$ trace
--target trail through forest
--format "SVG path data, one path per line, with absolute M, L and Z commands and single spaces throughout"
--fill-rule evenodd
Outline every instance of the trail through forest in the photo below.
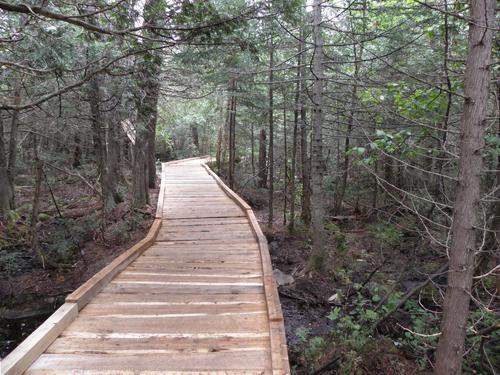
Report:
M 167 161 L 210 155 L 212 170 L 254 209 L 268 241 L 276 280 L 284 312 L 292 374 L 375 374 L 494 375 L 500 373 L 500 48 L 498 3 L 493 0 L 476 1 L 432 0 L 209 0 L 86 0 L 75 3 L 61 0 L 0 1 L 0 334 L 4 356 L 70 292 L 142 236 L 151 222 L 160 165 Z

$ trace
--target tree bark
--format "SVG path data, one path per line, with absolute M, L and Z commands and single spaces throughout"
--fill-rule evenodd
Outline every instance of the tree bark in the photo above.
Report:
M 456 194 L 451 232 L 451 243 L 449 251 L 449 261 L 448 284 L 444 301 L 441 331 L 436 356 L 435 375 L 460 375 L 461 371 L 472 281 L 474 270 L 474 254 L 476 250 L 476 237 L 475 228 L 477 228 L 480 197 L 480 176 L 482 165 L 481 151 L 484 145 L 486 107 L 489 93 L 490 66 L 493 32 L 495 25 L 495 0 L 470 1 L 470 6 L 468 44 L 469 48 L 464 79 L 464 94 L 465 98 L 461 120 L 461 134 L 458 185 Z
M 302 41 L 300 41 L 298 46 L 297 67 L 296 77 L 297 79 L 295 90 L 294 107 L 294 117 L 292 141 L 292 149 L 290 173 L 291 177 L 290 186 L 290 220 L 288 225 L 288 229 L 291 234 L 294 230 L 295 224 L 295 213 L 296 187 L 295 183 L 297 151 L 298 121 L 299 123 L 299 107 L 301 84 L 301 75 L 302 53 Z M 302 40 L 302 31 L 300 37 Z
M 10 189 L 10 208 L 13 209 L 15 208 L 15 187 L 16 167 L 17 155 L 18 137 L 19 115 L 19 110 L 13 110 L 11 121 L 10 132 L 8 159 L 7 172 Z M 14 104 L 18 105 L 21 101 L 21 90 L 22 86 L 21 77 L 17 77 L 14 84 Z
M 138 119 L 136 137 L 136 145 L 138 148 L 134 154 L 140 158 L 144 158 L 144 163 L 140 161 L 134 162 L 135 169 L 140 168 L 144 164 L 146 169 L 137 175 L 134 172 L 134 183 L 136 187 L 134 190 L 138 195 L 134 200 L 136 205 L 143 205 L 149 202 L 149 194 L 148 187 L 153 189 L 156 185 L 156 167 L 155 148 L 156 126 L 158 114 L 157 106 L 159 97 L 160 87 L 159 77 L 161 72 L 162 58 L 158 51 L 152 49 L 144 53 L 138 76 L 138 97 L 136 101 L 138 112 Z M 155 25 L 165 6 L 163 0 L 147 0 L 144 5 L 143 15 L 144 21 L 144 25 Z M 139 188 L 142 183 L 138 178 L 146 178 L 146 184 L 145 191 Z M 148 36 L 155 37 L 151 27 L 146 27 L 145 32 Z M 144 45 L 147 48 L 152 42 L 145 38 Z M 144 156 L 140 155 L 144 152 Z
M 256 174 L 255 163 L 255 141 L 254 124 L 252 120 L 251 127 L 251 162 L 252 176 L 255 181 Z
M 283 226 L 286 227 L 287 223 L 287 188 L 289 180 L 288 171 L 288 164 L 287 157 L 288 159 L 287 140 L 287 132 L 286 109 L 286 97 L 285 90 L 283 90 L 283 122 L 284 156 L 284 178 L 283 201 Z
M 230 101 L 228 117 L 229 123 L 229 154 L 228 177 L 229 187 L 234 188 L 235 159 L 236 155 L 235 132 L 236 110 L 236 98 L 235 96 L 236 82 L 234 78 L 230 78 L 229 88 L 228 92 L 230 96 L 228 100 Z
M 199 138 L 198 129 L 197 125 L 193 125 L 195 124 L 191 125 L 191 131 L 193 142 L 193 143 L 195 146 L 198 153 L 199 155 L 200 151 L 200 147 Z
M 269 56 L 269 71 L 268 78 L 269 82 L 268 95 L 268 103 L 269 107 L 268 110 L 269 132 L 269 150 L 268 154 L 269 160 L 269 170 L 268 168 L 269 175 L 268 198 L 268 227 L 272 229 L 273 221 L 274 188 L 274 120 L 273 115 L 274 97 L 273 99 L 274 89 L 273 83 L 274 77 L 273 71 L 274 63 L 274 50 L 273 35 L 274 33 L 272 24 L 272 20 L 270 25 Z
M 149 188 L 154 189 L 156 186 L 156 146 L 156 129 L 158 113 L 157 109 L 157 105 L 159 97 L 159 83 L 155 81 L 151 91 L 152 96 L 151 100 L 153 103 L 150 117 L 148 123 L 147 163 L 148 163 L 148 184 Z M 156 77 L 159 75 L 159 68 L 158 71 Z
M 340 214 L 347 184 L 349 173 L 350 159 L 349 155 L 350 143 L 350 137 L 351 135 L 358 103 L 358 97 L 357 93 L 358 89 L 359 74 L 363 57 L 363 43 L 360 42 L 359 52 L 355 43 L 353 49 L 355 64 L 355 68 L 353 77 L 354 81 L 353 87 L 351 95 L 350 108 L 347 121 L 347 129 L 344 146 L 344 155 L 343 168 L 341 180 L 336 194 L 335 201 L 334 211 L 336 215 Z M 363 27 L 362 34 L 364 34 L 366 29 L 365 24 L 366 14 L 365 16 L 366 2 L 365 0 L 363 3 Z
M 324 266 L 326 257 L 324 225 L 323 177 L 324 168 L 323 151 L 323 140 L 322 129 L 323 121 L 322 106 L 324 78 L 323 75 L 323 41 L 321 33 L 322 12 L 321 5 L 323 0 L 314 0 L 313 7 L 313 25 L 314 51 L 312 71 L 313 75 L 313 108 L 314 110 L 312 144 L 311 173 L 311 189 L 312 187 L 311 204 L 312 244 L 313 248 L 309 263 L 310 268 L 314 270 L 321 270 Z
M 4 139 L 4 132 L 2 111 L 0 111 L 0 213 L 5 213 L 11 209 L 12 193 L 7 168 L 7 162 L 5 146 Z
M 308 142 L 308 134 L 306 124 L 307 113 L 304 104 L 304 99 L 302 94 L 300 102 L 300 153 L 302 176 L 302 187 L 303 189 L 301 201 L 301 218 L 304 224 L 308 227 L 311 222 L 311 190 L 310 167 L 310 160 L 308 152 L 309 147 Z
M 259 149 L 258 172 L 258 186 L 261 188 L 265 188 L 267 185 L 267 171 L 266 164 L 267 166 L 266 143 L 266 132 L 265 128 L 261 128 L 259 136 Z
M 38 155 L 38 146 L 36 136 L 35 134 L 33 137 L 33 145 L 35 164 L 35 186 L 33 199 L 31 220 L 30 224 L 31 240 L 31 246 L 39 258 L 41 266 L 45 269 L 46 262 L 40 247 L 39 239 L 36 226 L 37 226 L 39 213 L 40 203 L 42 176 L 43 171 L 41 162 Z
M 220 174 L 221 170 L 221 162 L 222 152 L 223 132 L 223 125 L 221 124 L 218 131 L 218 135 L 216 151 L 216 162 L 217 170 Z
M 103 115 L 100 106 L 102 99 L 101 89 L 102 83 L 102 77 L 96 74 L 90 81 L 89 98 L 88 98 L 90 105 L 92 129 L 94 148 L 99 174 L 99 179 L 101 187 L 104 211 L 108 213 L 116 206 L 115 195 L 116 197 L 115 184 L 115 180 L 112 176 L 114 166 L 108 164 L 113 158 L 108 153 L 106 142 L 107 137 L 106 132 L 106 128 Z

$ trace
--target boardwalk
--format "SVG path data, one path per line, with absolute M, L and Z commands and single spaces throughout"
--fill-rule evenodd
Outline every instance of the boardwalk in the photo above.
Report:
M 70 296 L 50 327 L 47 341 L 44 331 L 4 360 L 10 374 L 22 373 L 24 364 L 27 374 L 221 374 L 289 374 L 281 311 L 271 271 L 267 246 L 250 208 L 211 174 L 200 158 L 163 165 L 161 194 L 155 223 L 147 238 Z M 33 342 L 44 341 L 45 348 L 33 350 Z M 60 329 L 54 334 L 53 326 Z

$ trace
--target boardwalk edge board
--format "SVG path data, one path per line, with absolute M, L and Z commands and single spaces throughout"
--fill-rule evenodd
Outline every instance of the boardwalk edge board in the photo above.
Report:
M 21 375 L 47 348 L 70 323 L 74 321 L 78 314 L 78 306 L 74 303 L 65 303 L 55 312 L 40 326 L 6 357 L 0 362 L 1 375 Z
M 162 165 L 161 181 L 155 218 L 146 237 L 116 258 L 73 292 L 67 296 L 63 305 L 57 310 L 36 330 L 30 335 L 6 357 L 0 363 L 0 375 L 16 375 L 21 374 L 47 349 L 63 330 L 67 328 L 76 318 L 85 305 L 97 294 L 120 272 L 136 259 L 139 255 L 153 244 L 161 226 L 162 219 L 157 214 L 162 212 L 165 185 L 164 180 L 164 166 Z
M 230 198 L 240 207 L 243 209 L 250 224 L 255 237 L 258 243 L 260 251 L 264 282 L 264 288 L 267 308 L 268 312 L 271 346 L 271 358 L 273 371 L 273 375 L 290 374 L 288 354 L 281 307 L 277 288 L 272 271 L 271 260 L 267 241 L 260 227 L 253 211 L 249 205 L 223 182 L 210 168 L 206 163 L 202 163 L 202 165 L 210 176 L 213 178 L 226 194 Z

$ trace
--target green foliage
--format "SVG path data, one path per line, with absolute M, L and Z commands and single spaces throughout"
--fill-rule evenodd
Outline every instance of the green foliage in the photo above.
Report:
M 300 327 L 296 330 L 296 334 L 297 336 L 303 343 L 306 342 L 311 332 L 312 331 L 308 328 L 304 327 Z
M 486 149 L 489 154 L 494 157 L 496 157 L 500 155 L 500 137 L 496 135 L 490 134 L 492 135 L 487 135 L 485 138 L 486 145 L 488 146 Z
M 340 311 L 341 313 L 341 308 L 339 307 L 335 307 L 335 308 L 331 310 L 331 311 L 327 317 L 328 319 L 332 321 L 336 321 L 339 317 Z
M 336 249 L 337 253 L 340 254 L 344 254 L 348 250 L 347 243 L 346 235 L 344 233 L 340 232 L 335 235 Z
M 379 223 L 369 226 L 369 232 L 377 239 L 382 243 L 388 245 L 393 245 L 397 244 L 400 240 L 402 236 L 402 232 L 396 226 L 392 225 L 387 225 Z
M 311 362 L 316 361 L 322 356 L 325 348 L 327 344 L 324 338 L 320 337 L 321 336 L 317 336 L 310 339 L 304 353 L 307 360 Z
M 5 275 L 13 275 L 24 269 L 27 269 L 30 265 L 25 261 L 26 256 L 23 252 L 15 250 L 9 249 L 5 249 L 0 251 L 0 273 Z

